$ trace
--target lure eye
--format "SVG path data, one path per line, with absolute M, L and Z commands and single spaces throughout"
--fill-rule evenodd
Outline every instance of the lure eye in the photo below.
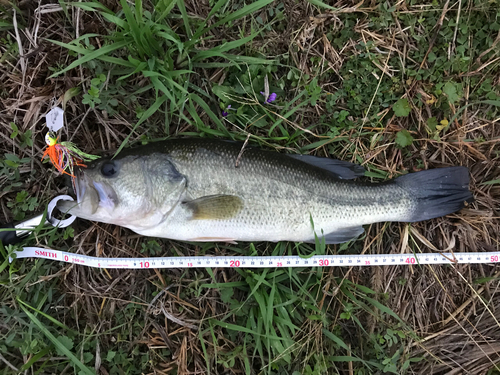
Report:
M 118 173 L 118 169 L 115 163 L 111 161 L 108 161 L 104 163 L 101 168 L 101 172 L 104 177 L 113 177 Z

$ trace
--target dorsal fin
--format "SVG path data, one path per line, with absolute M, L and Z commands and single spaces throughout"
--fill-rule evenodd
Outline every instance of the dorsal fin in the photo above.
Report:
M 308 155 L 293 155 L 288 154 L 288 156 L 306 163 L 317 167 L 325 170 L 334 175 L 334 177 L 341 179 L 353 179 L 359 177 L 364 176 L 366 170 L 361 166 L 350 162 L 334 159 L 319 157 Z

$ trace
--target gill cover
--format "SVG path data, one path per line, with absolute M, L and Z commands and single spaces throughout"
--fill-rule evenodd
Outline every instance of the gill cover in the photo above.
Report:
M 169 213 L 180 201 L 185 191 L 186 185 L 186 178 L 180 173 L 166 155 L 157 153 L 143 156 L 128 156 L 114 160 L 108 159 L 99 160 L 87 169 L 81 169 L 75 176 L 75 187 L 78 203 L 62 201 L 57 205 L 61 211 L 68 212 L 81 218 L 124 226 L 135 230 L 147 228 L 161 223 Z

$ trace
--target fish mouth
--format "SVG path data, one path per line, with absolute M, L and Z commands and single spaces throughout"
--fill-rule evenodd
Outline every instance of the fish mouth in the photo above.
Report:
M 108 183 L 96 181 L 90 177 L 83 171 L 79 170 L 77 175 L 75 175 L 74 183 L 74 187 L 77 198 L 77 203 L 80 205 L 86 204 L 85 200 L 90 199 L 92 203 L 93 212 L 94 214 L 98 207 L 104 208 L 109 211 L 113 210 L 118 202 L 118 198 L 116 193 L 112 187 Z
M 62 201 L 58 202 L 57 206 L 59 210 L 84 218 L 89 218 L 96 213 L 99 208 L 102 208 L 109 212 L 113 211 L 118 201 L 117 195 L 111 186 L 104 182 L 99 182 L 95 181 L 82 170 L 75 170 L 75 176 L 72 180 L 73 189 L 76 196 L 76 202 Z
M 94 214 L 98 206 L 92 202 L 92 192 L 88 192 L 89 180 L 81 169 L 78 168 L 74 170 L 74 177 L 71 178 L 71 184 L 73 192 L 76 196 L 76 201 L 66 201 L 62 200 L 57 203 L 56 207 L 62 212 L 71 214 L 80 217 L 86 216 L 85 213 Z M 85 194 L 90 195 L 87 200 L 90 202 L 85 202 Z M 93 209 L 88 210 L 89 206 Z

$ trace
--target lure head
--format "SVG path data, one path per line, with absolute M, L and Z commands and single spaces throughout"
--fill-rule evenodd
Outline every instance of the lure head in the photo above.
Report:
M 90 164 L 88 168 L 80 168 L 75 172 L 74 187 L 78 203 L 62 201 L 57 205 L 60 210 L 85 219 L 124 226 L 136 230 L 148 228 L 161 223 L 180 200 L 186 188 L 186 178 L 178 172 L 166 155 L 154 153 L 146 156 L 130 155 L 115 160 L 108 158 L 99 160 Z
M 54 133 L 51 132 L 47 132 L 45 136 L 45 139 L 47 146 L 51 147 L 57 144 L 57 138 Z

